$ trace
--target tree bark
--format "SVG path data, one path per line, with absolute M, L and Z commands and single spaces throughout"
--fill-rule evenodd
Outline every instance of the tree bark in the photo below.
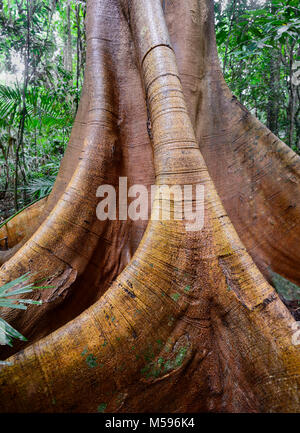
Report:
M 231 35 L 232 26 L 235 19 L 235 12 L 237 0 L 232 0 L 231 14 L 230 21 L 229 29 L 227 38 L 225 46 L 225 51 L 223 65 L 223 74 L 225 74 L 226 70 L 227 58 L 229 42 Z
M 268 97 L 267 116 L 267 126 L 273 133 L 277 135 L 279 131 L 278 130 L 279 101 L 280 99 L 279 85 L 280 79 L 280 56 L 277 49 L 271 51 L 269 70 L 270 68 L 269 93 Z
M 295 42 L 290 44 L 288 63 L 289 69 L 289 80 L 288 84 L 289 96 L 289 100 L 287 110 L 287 122 L 288 120 L 287 131 L 288 143 L 291 148 L 293 144 L 295 121 L 295 87 L 293 84 L 293 68 L 294 54 L 294 50 Z
M 1 269 L 0 280 L 4 282 L 30 270 L 38 280 L 45 276 L 54 288 L 38 293 L 45 305 L 22 312 L 5 312 L 5 317 L 33 343 L 9 359 L 13 365 L 2 367 L 0 411 L 93 412 L 100 408 L 109 412 L 189 412 L 193 411 L 250 412 L 299 412 L 300 348 L 292 343 L 296 322 L 267 281 L 271 269 L 296 282 L 300 282 L 299 251 L 299 157 L 251 115 L 231 94 L 223 79 L 217 55 L 214 31 L 213 2 L 209 0 L 166 0 L 163 9 L 160 0 L 90 0 L 87 12 L 87 60 L 83 92 L 71 137 L 56 183 L 41 215 L 39 228 Z M 100 184 L 118 185 L 118 176 L 128 176 L 128 186 L 136 184 L 205 185 L 205 224 L 202 230 L 195 232 L 186 231 L 187 220 L 143 221 L 99 221 L 96 216 L 96 191 Z M 14 345 L 14 352 L 26 346 L 22 343 Z M 13 352 L 3 349 L 3 358 Z M 160 204 L 154 200 L 154 212 Z
M 65 45 L 65 54 L 64 52 L 65 58 L 65 69 L 70 72 L 72 72 L 73 68 L 72 44 L 71 23 L 71 10 L 70 1 L 68 0 L 66 8 L 67 26 Z
M 5 171 L 5 182 L 3 190 L 0 193 L 0 198 L 2 201 L 5 197 L 8 189 L 9 181 L 9 160 L 8 162 L 9 155 L 9 151 L 10 143 L 9 145 L 10 138 L 10 136 L 8 141 L 7 148 L 6 150 L 4 146 L 0 141 L 0 146 L 2 153 L 4 161 L 4 166 L 1 171 L 2 173 L 2 170 Z

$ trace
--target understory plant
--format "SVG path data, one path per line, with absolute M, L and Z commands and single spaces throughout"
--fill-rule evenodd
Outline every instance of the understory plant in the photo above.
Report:
M 0 289 L 0 307 L 26 310 L 29 305 L 42 305 L 42 300 L 25 299 L 21 299 L 16 296 L 18 296 L 26 293 L 30 293 L 36 290 L 49 288 L 51 286 L 34 286 L 34 283 L 29 283 L 29 272 L 10 282 L 3 285 Z M 24 336 L 18 331 L 11 326 L 7 321 L 0 317 L 0 345 L 6 345 L 13 346 L 13 339 L 15 338 L 23 341 L 27 341 L 26 337 Z M 0 365 L 3 364 L 7 364 L 3 361 L 0 361 Z

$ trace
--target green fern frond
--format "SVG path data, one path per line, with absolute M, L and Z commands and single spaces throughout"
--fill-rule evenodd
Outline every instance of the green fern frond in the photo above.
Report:
M 44 178 L 42 177 L 34 179 L 33 179 L 25 186 L 26 192 L 34 198 L 38 199 L 48 195 L 51 191 L 53 187 L 56 177 L 56 175 L 51 175 L 49 176 Z

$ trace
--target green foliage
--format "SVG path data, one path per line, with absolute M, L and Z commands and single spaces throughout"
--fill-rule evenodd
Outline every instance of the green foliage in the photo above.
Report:
M 26 106 L 26 127 L 29 132 L 37 128 L 48 130 L 52 128 L 62 128 L 66 125 L 72 124 L 73 118 L 73 113 L 70 106 L 62 101 L 60 101 L 59 95 L 41 87 L 28 89 L 25 96 Z M 14 127 L 14 124 L 18 124 L 20 120 L 22 100 L 20 90 L 16 87 L 14 88 L 0 84 L 0 124 L 6 126 Z
M 51 189 L 67 144 L 77 109 L 82 85 L 85 60 L 85 24 L 86 4 L 84 0 L 3 0 L 0 5 L 0 221 L 19 208 L 48 193 Z M 299 36 L 300 20 L 298 0 L 268 0 L 263 2 L 259 0 L 215 0 L 217 45 L 226 81 L 237 98 L 278 136 L 296 151 L 300 152 L 300 89 L 293 79 L 297 74 L 297 65 L 300 60 Z
M 0 307 L 15 309 L 19 309 L 26 310 L 28 305 L 41 305 L 43 301 L 38 301 L 30 299 L 24 299 L 18 298 L 18 296 L 26 293 L 30 293 L 38 289 L 50 288 L 45 286 L 37 287 L 32 283 L 28 283 L 29 277 L 28 273 L 0 287 Z M 4 319 L 0 317 L 0 344 L 12 346 L 12 341 L 14 337 L 23 341 L 27 341 L 27 339 L 4 320 Z
M 299 45 L 300 13 L 298 0 L 275 0 L 263 2 L 244 0 L 229 0 L 225 7 L 220 8 L 220 3 L 216 3 L 216 34 L 219 54 L 222 61 L 225 79 L 233 92 L 239 100 L 277 135 L 297 152 L 300 148 L 299 97 L 299 86 L 293 84 L 293 76 L 297 67 L 300 51 Z
M 0 205 L 0 221 L 19 208 L 37 198 L 49 193 L 51 189 L 67 144 L 77 109 L 81 91 L 85 58 L 85 1 L 45 0 L 3 0 L 0 4 L 0 179 L 0 199 L 6 199 Z
M 44 177 L 40 176 L 29 181 L 28 185 L 25 186 L 26 190 L 30 195 L 32 197 L 35 199 L 40 199 L 50 194 L 51 191 L 56 178 L 56 176 L 54 176 Z
M 287 301 L 300 301 L 300 287 L 286 279 L 280 275 L 274 272 L 272 272 L 272 283 L 278 293 L 284 297 Z
M 273 286 L 283 301 L 295 318 L 296 320 L 300 320 L 300 287 L 293 283 L 288 280 L 282 276 L 270 270 L 271 276 L 271 282 Z

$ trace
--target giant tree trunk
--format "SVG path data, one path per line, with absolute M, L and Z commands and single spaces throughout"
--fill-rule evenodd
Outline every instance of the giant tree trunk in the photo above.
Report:
M 296 322 L 267 281 L 271 269 L 296 282 L 300 282 L 299 213 L 299 157 L 252 116 L 231 94 L 223 79 L 217 56 L 213 20 L 213 2 L 208 0 L 89 0 L 87 15 L 87 60 L 84 89 L 72 135 L 54 188 L 40 217 L 40 227 L 1 268 L 1 281 L 8 281 L 27 271 L 35 273 L 35 278 L 47 277 L 53 288 L 42 292 L 43 307 L 33 307 L 26 313 L 4 312 L 8 320 L 28 337 L 32 344 L 9 359 L 13 365 L 1 368 L 1 411 L 94 411 L 100 410 L 129 412 L 136 411 L 299 411 L 300 348 L 292 343 Z M 96 191 L 100 184 L 118 185 L 119 176 L 128 176 L 128 184 L 205 185 L 205 226 L 196 232 L 186 231 L 186 221 L 142 221 L 99 221 L 96 216 Z M 25 347 L 23 343 L 14 347 L 14 351 Z M 3 358 L 13 352 L 3 350 Z

